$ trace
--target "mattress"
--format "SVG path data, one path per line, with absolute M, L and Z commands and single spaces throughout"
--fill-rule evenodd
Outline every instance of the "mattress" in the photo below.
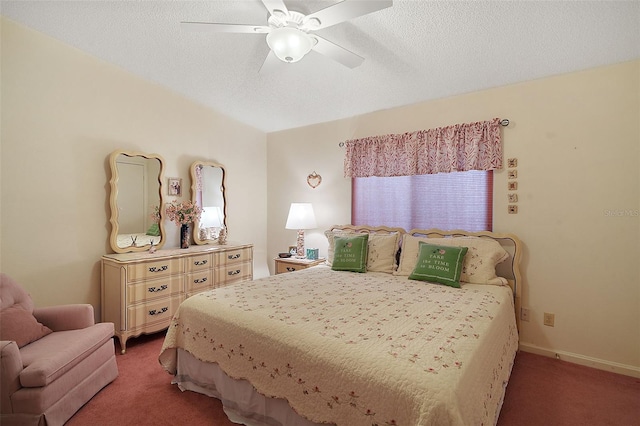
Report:
M 159 359 L 164 368 L 179 381 L 178 351 L 204 364 L 213 364 L 229 378 L 245 381 L 261 395 L 285 401 L 297 415 L 311 422 L 353 426 L 362 425 L 495 424 L 517 348 L 518 340 L 511 287 L 496 285 L 464 284 L 458 289 L 379 272 L 356 273 L 334 271 L 324 265 L 292 273 L 282 274 L 200 293 L 182 303 L 169 327 Z M 207 388 L 208 379 L 195 377 L 190 372 L 188 381 L 201 391 Z

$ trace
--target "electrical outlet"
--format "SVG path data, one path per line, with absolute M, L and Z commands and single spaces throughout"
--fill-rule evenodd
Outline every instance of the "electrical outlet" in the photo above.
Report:
M 530 313 L 528 308 L 526 308 L 522 307 L 521 310 L 520 319 L 523 321 L 529 322 L 530 320 Z
M 555 318 L 555 314 L 551 313 L 546 313 L 545 311 L 544 316 L 544 325 L 547 326 L 554 327 Z

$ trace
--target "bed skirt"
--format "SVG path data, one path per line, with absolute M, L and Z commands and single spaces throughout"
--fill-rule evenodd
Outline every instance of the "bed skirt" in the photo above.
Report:
M 181 391 L 192 391 L 218 399 L 222 402 L 224 411 L 231 422 L 251 426 L 327 426 L 327 424 L 321 424 L 309 421 L 295 412 L 284 399 L 269 398 L 257 392 L 247 380 L 235 380 L 226 375 L 217 364 L 200 361 L 188 352 L 182 349 L 177 349 L 177 368 L 178 372 L 172 381 L 172 385 L 176 383 Z M 508 382 L 504 382 L 500 395 L 500 400 L 495 417 L 496 424 L 503 404 Z M 197 381 L 193 377 L 200 377 L 202 381 Z M 511 364 L 509 370 L 513 369 L 514 359 Z
M 321 424 L 312 422 L 300 416 L 291 408 L 286 400 L 266 397 L 256 391 L 252 385 L 246 380 L 235 380 L 226 375 L 217 364 L 202 362 L 183 349 L 177 349 L 177 373 L 172 382 L 177 385 L 182 391 L 189 390 L 219 399 L 222 403 L 224 411 L 232 422 L 249 426 L 321 426 Z

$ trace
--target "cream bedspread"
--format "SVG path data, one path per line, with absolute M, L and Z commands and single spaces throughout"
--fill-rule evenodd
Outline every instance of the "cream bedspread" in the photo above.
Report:
M 389 274 L 339 272 L 320 266 L 292 273 L 278 275 L 213 290 L 189 298 L 180 306 L 168 330 L 159 359 L 169 373 L 176 374 L 176 348 L 181 347 L 203 361 L 217 363 L 230 377 L 247 379 L 264 395 L 286 399 L 299 414 L 313 421 L 352 426 L 363 425 L 484 425 L 495 424 L 515 355 L 518 339 L 510 287 L 466 284 L 460 289 L 410 280 Z

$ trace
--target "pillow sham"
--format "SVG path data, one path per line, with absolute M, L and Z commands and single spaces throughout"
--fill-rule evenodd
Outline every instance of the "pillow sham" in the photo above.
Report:
M 417 262 L 420 242 L 448 246 L 468 247 L 468 252 L 465 256 L 460 281 L 477 284 L 506 285 L 508 281 L 504 278 L 496 276 L 495 266 L 508 258 L 509 254 L 496 240 L 471 236 L 466 237 L 436 238 L 417 237 L 410 235 L 404 235 L 402 246 L 400 263 L 395 275 L 407 276 L 411 274 Z
M 460 278 L 463 266 L 464 258 L 468 251 L 467 247 L 444 246 L 420 242 L 418 258 L 415 267 L 408 279 L 425 281 L 442 284 L 452 287 L 460 288 Z
M 373 233 L 369 234 L 368 243 L 368 250 L 367 271 L 391 273 L 396 269 L 396 256 L 399 246 L 399 240 L 400 236 L 398 233 L 394 234 L 377 234 Z
M 22 306 L 17 303 L 0 311 L 0 340 L 5 341 L 15 341 L 18 347 L 20 348 L 49 334 L 53 331 L 37 321 L 35 317 Z
M 368 235 L 367 271 L 392 273 L 396 268 L 397 262 L 396 255 L 399 249 L 400 233 L 393 234 L 359 233 L 343 231 L 328 231 L 324 233 L 328 241 L 328 249 L 326 263 L 329 267 L 332 265 L 334 257 L 335 238 L 341 236 Z
M 331 269 L 337 271 L 366 272 L 367 262 L 368 240 L 369 234 L 364 233 L 352 236 L 343 236 L 335 237 L 334 257 Z

